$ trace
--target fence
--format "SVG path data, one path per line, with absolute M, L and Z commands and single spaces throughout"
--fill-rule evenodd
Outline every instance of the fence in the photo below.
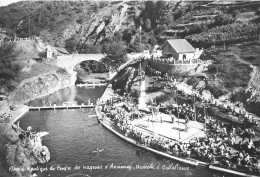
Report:
M 26 41 L 35 40 L 35 39 L 34 35 L 33 37 L 23 38 L 14 38 L 13 41 Z
M 164 63 L 167 63 L 173 65 L 192 65 L 201 64 L 210 63 L 207 61 L 203 61 L 199 59 L 195 59 L 181 60 L 177 60 L 171 57 L 172 58 L 164 58 L 160 57 L 162 58 L 153 58 L 150 60 Z

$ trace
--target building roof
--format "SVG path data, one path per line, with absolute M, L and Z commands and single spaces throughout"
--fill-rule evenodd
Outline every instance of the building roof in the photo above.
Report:
M 64 48 L 59 47 L 55 47 L 58 52 L 65 54 L 69 54 L 69 52 Z
M 172 39 L 168 40 L 163 44 L 162 49 L 167 42 L 174 48 L 177 53 L 192 53 L 196 51 L 190 43 L 185 39 Z

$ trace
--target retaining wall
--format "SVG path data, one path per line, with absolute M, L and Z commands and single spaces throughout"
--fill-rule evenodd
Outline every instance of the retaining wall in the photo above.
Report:
M 173 74 L 177 72 L 182 73 L 189 71 L 196 68 L 199 65 L 197 64 L 189 64 L 177 65 L 166 63 L 159 62 L 155 61 L 149 61 L 150 66 L 153 67 L 153 68 L 169 74 Z

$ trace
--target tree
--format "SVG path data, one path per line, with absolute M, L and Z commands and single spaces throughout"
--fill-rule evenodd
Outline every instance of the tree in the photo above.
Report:
M 15 43 L 5 42 L 1 42 L 0 45 L 0 85 L 1 90 L 5 90 L 5 92 L 11 91 L 15 88 L 14 83 L 14 81 L 20 70 L 20 66 L 16 63 L 17 57 L 19 53 L 20 52 L 15 51 Z
M 115 41 L 111 43 L 107 43 L 103 44 L 102 53 L 105 53 L 106 55 L 106 57 L 101 61 L 103 62 L 107 65 L 112 67 L 115 68 L 119 67 L 119 66 L 125 62 L 126 48 L 123 42 L 117 42 Z
M 90 44 L 83 44 L 81 50 L 80 54 L 81 53 L 89 54 L 100 53 L 101 53 L 101 47 L 102 49 L 101 45 L 97 44 L 96 45 Z

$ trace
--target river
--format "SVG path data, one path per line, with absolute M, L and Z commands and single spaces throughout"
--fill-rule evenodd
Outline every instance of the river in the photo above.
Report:
M 180 177 L 195 176 L 193 177 L 223 176 L 223 174 L 201 168 L 195 168 L 170 160 L 161 157 L 139 149 L 125 142 L 110 132 L 98 123 L 96 118 L 94 109 L 70 110 L 65 110 L 31 111 L 25 114 L 20 120 L 20 126 L 25 130 L 30 124 L 34 131 L 46 131 L 50 134 L 43 137 L 43 144 L 49 148 L 51 155 L 51 159 L 47 165 L 38 166 L 42 169 L 35 168 L 36 176 L 43 177 L 84 177 L 82 176 L 97 177 L 156 177 L 160 176 L 169 177 L 177 176 Z M 93 104 L 103 93 L 106 87 L 86 88 L 73 87 L 61 90 L 49 96 L 29 102 L 29 105 L 36 106 L 42 105 L 45 99 L 45 104 L 60 104 L 66 101 L 76 101 L 80 104 L 84 102 L 87 103 L 89 98 Z M 104 150 L 101 152 L 95 152 L 97 148 Z

